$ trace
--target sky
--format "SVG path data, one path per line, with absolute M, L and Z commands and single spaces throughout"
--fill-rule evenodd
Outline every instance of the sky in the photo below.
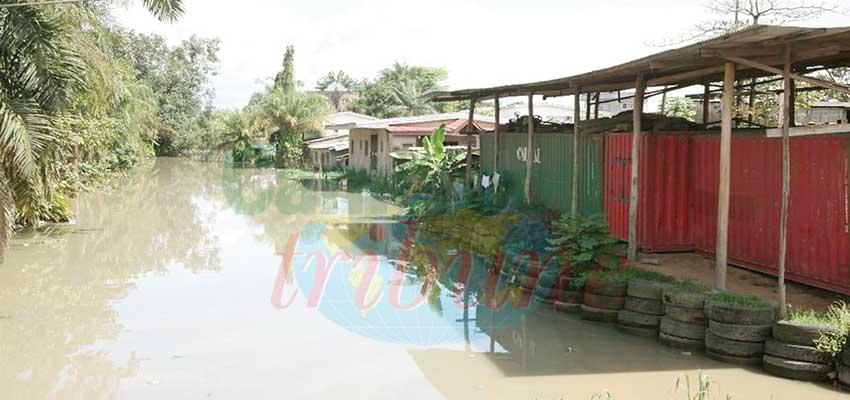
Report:
M 160 23 L 140 6 L 141 0 L 114 11 L 117 21 L 133 31 L 162 34 L 174 45 L 193 35 L 221 40 L 220 69 L 213 81 L 216 95 L 214 105 L 221 108 L 241 108 L 257 90 L 280 70 L 285 47 L 291 43 L 295 48 L 296 79 L 304 82 L 304 89 L 314 89 L 316 80 L 333 70 L 342 70 L 356 78 L 374 78 L 380 70 L 398 62 L 447 69 L 449 78 L 445 83 L 451 89 L 483 87 L 558 78 L 614 65 L 663 50 L 659 44 L 686 31 L 697 22 L 710 17 L 701 6 L 703 0 L 431 0 L 426 2 L 403 0 L 185 0 L 186 14 L 175 23 Z M 812 26 L 850 26 L 850 16 L 830 15 L 795 25 Z

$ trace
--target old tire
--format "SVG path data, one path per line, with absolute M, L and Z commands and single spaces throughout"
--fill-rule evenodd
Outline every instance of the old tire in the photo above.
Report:
M 617 324 L 615 328 L 624 333 L 637 336 L 646 337 L 656 337 L 659 331 L 658 331 L 657 327 L 653 328 L 649 327 L 641 327 L 619 324 Z
M 846 366 L 850 366 L 850 347 L 846 347 L 840 354 L 839 356 L 840 362 Z
M 832 357 L 828 354 L 818 352 L 816 348 L 811 346 L 806 346 L 782 342 L 774 339 L 768 339 L 765 343 L 765 354 L 785 359 L 812 363 L 827 364 L 832 364 Z
M 579 303 L 579 304 L 583 302 L 584 293 L 580 291 L 568 290 L 563 290 L 554 292 L 554 300 L 566 303 Z
M 839 363 L 837 367 L 837 376 L 838 382 L 846 387 L 850 387 L 850 366 L 844 365 Z
M 707 296 L 705 294 L 674 290 L 666 290 L 663 295 L 663 300 L 666 305 L 684 308 L 703 310 Z
M 705 326 L 689 324 L 677 321 L 665 317 L 661 319 L 660 326 L 661 332 L 682 338 L 700 340 L 704 340 L 706 332 Z
M 588 292 L 592 294 L 615 297 L 624 297 L 627 290 L 627 282 L 606 282 L 595 280 L 591 280 L 586 283 L 585 292 Z
M 581 305 L 580 303 L 576 303 L 562 302 L 557 300 L 553 302 L 553 308 L 558 311 L 563 312 L 576 314 L 580 312 Z
M 707 324 L 707 319 L 702 308 L 696 309 L 692 308 L 688 308 L 670 305 L 665 305 L 665 316 L 676 321 L 690 324 L 706 326 Z
M 613 323 L 617 321 L 618 312 L 616 310 L 602 309 L 594 308 L 584 304 L 580 306 L 580 314 L 582 319 L 593 321 Z
M 625 301 L 624 297 L 602 295 L 584 292 L 584 304 L 594 308 L 613 310 L 619 310 L 623 308 Z
M 774 323 L 776 314 L 774 306 L 752 307 L 740 307 L 728 304 L 707 302 L 705 308 L 706 316 L 711 320 L 725 323 L 741 325 L 768 325 Z
M 543 296 L 535 295 L 535 300 L 539 303 L 543 305 L 552 305 L 553 303 L 553 299 L 549 296 Z
M 665 289 L 668 285 L 662 283 L 642 280 L 633 280 L 628 283 L 627 292 L 626 291 L 627 296 L 631 297 L 654 300 L 661 300 Z
M 747 358 L 752 357 L 761 357 L 764 352 L 764 343 L 738 341 L 722 338 L 710 332 L 706 332 L 705 339 L 706 348 L 716 353 L 730 356 Z
M 758 342 L 764 342 L 771 334 L 772 325 L 743 325 L 729 324 L 712 320 L 709 320 L 709 331 L 718 336 L 723 338 L 737 341 Z
M 649 314 L 663 316 L 664 314 L 664 306 L 661 300 L 656 300 L 634 297 L 625 297 L 624 308 L 627 310 L 645 314 Z
M 704 348 L 704 341 L 699 339 L 694 339 L 678 337 L 676 336 L 667 334 L 662 331 L 659 331 L 658 340 L 663 344 L 670 347 L 679 349 L 688 350 L 700 350 Z
M 650 328 L 658 330 L 661 318 L 658 316 L 640 313 L 627 310 L 620 310 L 618 314 L 618 323 L 624 325 L 643 328 Z
M 763 361 L 761 356 L 747 357 L 740 357 L 727 355 L 718 353 L 707 349 L 705 354 L 710 358 L 719 361 L 731 364 L 745 366 L 762 366 Z
M 788 343 L 806 346 L 813 346 L 815 341 L 820 335 L 821 331 L 832 329 L 824 325 L 808 324 L 785 321 L 778 321 L 773 327 L 773 337 L 778 340 L 783 342 Z
M 767 355 L 763 355 L 763 365 L 765 370 L 774 375 L 786 378 L 804 381 L 810 381 L 814 382 L 825 381 L 829 379 L 829 373 L 833 371 L 832 366 L 827 364 L 812 363 L 786 359 Z

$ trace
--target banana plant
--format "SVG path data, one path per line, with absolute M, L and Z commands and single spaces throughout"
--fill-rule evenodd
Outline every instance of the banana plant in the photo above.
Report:
M 409 160 L 400 165 L 396 169 L 400 187 L 404 188 L 410 193 L 431 193 L 436 201 L 450 200 L 454 209 L 455 194 L 452 184 L 452 178 L 458 176 L 465 167 L 466 156 L 464 152 L 446 150 L 444 143 L 446 133 L 444 124 L 430 134 L 430 137 L 423 138 L 423 151 L 408 154 Z

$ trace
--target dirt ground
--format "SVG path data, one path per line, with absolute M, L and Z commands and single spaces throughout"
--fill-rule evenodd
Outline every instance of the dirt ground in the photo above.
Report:
M 680 279 L 692 279 L 700 282 L 709 287 L 713 287 L 714 279 L 714 260 L 694 253 L 674 253 L 670 254 L 646 254 L 641 257 L 660 261 L 660 265 L 637 263 L 639 267 L 664 273 Z M 730 265 L 728 269 L 727 286 L 728 290 L 738 293 L 756 294 L 766 299 L 775 301 L 777 297 L 777 282 L 776 277 L 736 267 Z M 818 311 L 823 311 L 832 303 L 837 300 L 848 301 L 847 297 L 831 292 L 793 282 L 786 281 L 787 299 L 792 308 L 799 309 L 812 309 Z

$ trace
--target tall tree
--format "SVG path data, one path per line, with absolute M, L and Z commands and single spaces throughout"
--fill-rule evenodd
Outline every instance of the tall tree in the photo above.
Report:
M 353 106 L 354 111 L 382 118 L 417 115 L 446 111 L 446 105 L 427 102 L 421 97 L 430 92 L 443 89 L 442 83 L 447 77 L 447 73 L 444 69 L 415 66 L 396 62 L 392 67 L 382 70 L 376 80 L 369 82 L 365 82 L 360 90 L 360 96 Z
M 21 215 L 27 215 L 27 224 L 63 205 L 53 193 L 50 181 L 54 179 L 53 172 L 64 163 L 57 157 L 57 145 L 63 136 L 58 119 L 69 109 L 75 95 L 88 88 L 87 84 L 98 83 L 95 67 L 104 56 L 93 43 L 92 34 L 102 23 L 104 16 L 99 4 L 83 2 L 57 6 L 50 6 L 34 4 L 0 9 L 0 175 L 0 224 L 0 256 L 5 249 L 10 227 Z M 144 0 L 143 4 L 159 19 L 170 21 L 182 14 L 182 0 Z
M 283 62 L 283 69 L 276 75 L 275 80 L 274 87 L 279 90 L 283 91 L 285 93 L 291 93 L 296 91 L 296 84 L 294 70 L 294 48 L 292 45 L 288 45 L 285 52 Z
M 339 71 L 332 71 L 317 81 L 316 89 L 325 92 L 330 104 L 336 112 L 345 111 L 348 105 L 345 100 L 347 92 L 355 90 L 359 87 L 358 82 L 340 69 Z

